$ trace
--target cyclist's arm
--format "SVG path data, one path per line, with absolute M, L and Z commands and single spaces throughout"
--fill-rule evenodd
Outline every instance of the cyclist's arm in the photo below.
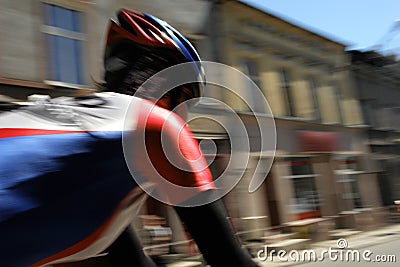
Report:
M 176 185 L 187 187 L 194 187 L 202 191 L 214 188 L 210 171 L 199 147 L 198 142 L 194 139 L 190 130 L 183 120 L 174 113 L 165 109 L 159 107 L 150 102 L 144 101 L 141 105 L 141 109 L 137 126 L 138 131 L 136 144 L 139 149 L 135 159 L 139 168 L 146 178 L 153 179 L 157 182 L 164 179 Z

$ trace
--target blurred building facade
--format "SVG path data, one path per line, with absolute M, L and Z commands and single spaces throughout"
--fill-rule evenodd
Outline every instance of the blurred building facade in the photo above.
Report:
M 374 74 L 376 66 L 345 52 L 345 45 L 302 28 L 280 18 L 238 1 L 214 1 L 192 0 L 156 1 L 97 0 L 87 1 L 48 0 L 26 1 L 8 1 L 0 1 L 1 26 L 0 55 L 0 94 L 21 100 L 32 94 L 42 94 L 54 96 L 77 94 L 82 89 L 94 90 L 93 81 L 102 81 L 102 60 L 106 28 L 109 18 L 115 16 L 115 11 L 122 7 L 149 12 L 166 20 L 192 40 L 203 59 L 224 63 L 240 70 L 253 80 L 267 99 L 275 119 L 277 135 L 277 150 L 274 159 L 253 147 L 251 161 L 241 182 L 225 199 L 235 227 L 243 232 L 288 224 L 293 221 L 310 218 L 327 218 L 329 227 L 355 227 L 359 225 L 376 225 L 382 205 L 391 202 L 382 195 L 394 183 L 398 183 L 399 171 L 388 170 L 388 164 L 373 168 L 371 150 L 376 156 L 382 146 L 371 143 L 378 134 L 380 140 L 390 141 L 383 154 L 388 155 L 398 154 L 398 124 L 394 115 L 398 116 L 398 109 L 389 109 L 399 102 L 383 102 L 387 99 L 398 99 L 399 82 L 379 72 L 379 79 L 371 78 L 368 71 Z M 249 107 L 261 114 L 265 111 L 244 83 L 242 92 L 248 100 L 248 104 L 225 90 L 207 91 L 207 95 L 220 100 L 233 108 L 244 122 L 251 135 L 257 135 L 257 125 Z M 219 151 L 211 170 L 216 176 L 223 171 L 229 151 L 228 138 L 222 128 L 204 120 L 190 125 L 199 140 L 210 139 L 217 144 Z M 254 163 L 260 159 L 266 162 L 275 160 L 268 177 L 258 190 L 250 194 L 247 190 L 254 171 Z M 384 125 L 391 126 L 391 130 L 382 130 L 379 126 L 365 127 L 371 125 L 366 113 L 379 117 L 382 112 L 388 112 L 393 115 L 393 120 Z M 179 222 L 173 213 L 150 202 L 148 210 L 166 218 L 172 229 L 180 229 Z M 223 111 L 217 106 L 203 104 L 197 112 L 223 116 Z M 399 197 L 400 188 L 391 188 L 392 192 L 390 199 Z M 383 105 L 383 109 L 369 109 L 375 100 Z M 181 230 L 177 236 L 174 241 L 185 238 Z M 383 85 L 370 83 L 370 79 L 382 81 Z M 393 178 L 381 178 L 388 174 Z M 346 220 L 350 216 L 355 220 Z
M 95 6 L 89 2 L 79 1 L 2 1 L 0 5 L 2 22 L 1 33 L 4 37 L 1 42 L 0 71 L 1 81 L 0 94 L 6 94 L 18 99 L 25 100 L 29 94 L 42 94 L 54 96 L 73 93 L 78 88 L 90 87 L 90 76 L 99 68 L 95 65 L 101 64 L 100 46 L 96 45 L 90 45 L 102 40 L 106 18 L 97 20 Z M 103 27 L 102 31 L 96 27 Z
M 102 81 L 103 75 L 103 52 L 108 22 L 110 18 L 114 18 L 117 10 L 123 8 L 128 8 L 150 13 L 162 17 L 176 27 L 191 39 L 200 39 L 195 34 L 206 20 L 209 3 L 205 1 L 188 1 L 176 0 L 158 4 L 153 1 L 137 1 L 71 0 L 34 0 L 32 1 L 4 1 L 0 2 L 2 26 L 0 32 L 3 37 L 0 44 L 1 49 L 0 62 L 1 66 L 0 71 L 0 94 L 13 96 L 18 99 L 24 99 L 32 93 L 47 94 L 53 96 L 69 94 L 79 89 L 85 88 L 94 89 L 94 82 Z M 196 4 L 196 11 L 191 7 Z
M 236 214 L 238 227 L 244 231 L 251 229 L 290 224 L 291 221 L 313 218 L 329 219 L 326 225 L 344 227 L 355 227 L 356 218 L 362 220 L 371 226 L 380 221 L 374 213 L 380 213 L 382 206 L 376 171 L 368 168 L 371 159 L 360 102 L 352 74 L 347 67 L 351 65 L 351 59 L 345 51 L 345 45 L 309 31 L 282 19 L 237 1 L 227 1 L 218 5 L 219 15 L 219 40 L 213 45 L 219 45 L 219 58 L 222 62 L 241 70 L 255 81 L 267 99 L 275 119 L 277 131 L 277 149 L 273 166 L 264 184 L 254 193 L 250 194 L 246 191 L 250 178 L 246 177 L 242 183 L 227 197 L 227 201 L 231 201 L 231 214 Z M 221 97 L 236 110 L 251 129 L 252 120 L 248 114 L 248 106 L 231 93 Z M 253 99 L 252 108 L 257 111 L 257 99 Z M 252 203 L 251 209 L 246 203 Z M 348 220 L 351 215 L 353 223 Z M 247 174 L 253 175 L 250 169 Z M 256 161 L 259 155 L 255 155 Z
M 399 161 L 400 145 L 399 141 L 400 129 L 400 108 L 398 103 L 400 103 L 400 63 L 394 56 L 384 55 L 374 51 L 349 51 L 352 60 L 351 69 L 361 104 L 364 120 L 367 126 L 368 142 L 372 156 L 376 162 L 375 169 L 379 170 L 378 174 L 379 178 L 379 186 L 383 204 L 387 206 L 393 205 L 394 201 L 400 198 L 400 176 Z

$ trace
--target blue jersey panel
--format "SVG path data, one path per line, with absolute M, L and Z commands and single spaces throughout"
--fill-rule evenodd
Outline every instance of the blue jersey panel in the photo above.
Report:
M 122 132 L 107 132 L 100 135 L 85 132 L 81 133 L 29 136 L 5 138 L 0 139 L 0 262 L 2 266 L 26 266 L 66 248 L 85 238 L 96 230 L 112 213 L 118 204 L 131 190 L 137 186 L 131 176 L 124 160 L 121 140 Z

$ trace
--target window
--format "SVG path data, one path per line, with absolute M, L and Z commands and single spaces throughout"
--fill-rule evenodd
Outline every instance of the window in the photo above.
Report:
M 82 30 L 82 24 L 83 20 L 81 12 L 50 4 L 43 4 L 44 23 L 42 30 L 45 35 L 45 39 L 47 47 L 48 65 L 48 80 L 79 85 L 85 84 L 85 80 L 83 56 L 83 43 L 85 39 L 85 36 Z
M 336 161 L 338 165 L 338 169 L 335 171 L 337 178 L 337 182 L 342 185 L 342 196 L 341 194 L 342 199 L 349 201 L 352 203 L 353 208 L 362 208 L 362 204 L 359 192 L 358 183 L 358 176 L 363 173 L 359 168 L 358 158 L 354 156 L 337 156 Z
M 372 109 L 371 100 L 369 99 L 360 99 L 362 114 L 364 121 L 367 125 L 372 125 L 371 113 Z
M 259 82 L 258 69 L 256 62 L 249 60 L 244 60 L 243 63 L 244 73 L 247 74 L 252 81 L 259 86 Z
M 339 107 L 338 95 L 336 89 L 332 84 L 331 86 L 328 82 L 328 84 L 323 84 L 318 90 L 318 98 L 320 105 L 320 109 L 321 119 L 323 123 L 332 124 L 337 124 L 341 122 L 340 105 Z
M 286 69 L 281 69 L 280 72 L 280 87 L 281 87 L 286 98 L 286 108 L 287 106 L 286 112 L 287 110 L 287 115 L 290 116 L 294 117 L 295 115 L 293 101 L 294 101 L 293 96 L 291 90 L 291 86 L 289 76 Z
M 260 88 L 260 81 L 258 67 L 255 61 L 248 60 L 244 60 L 243 62 L 242 60 L 242 65 L 243 73 L 246 74 L 257 86 L 259 90 Z M 260 111 L 261 107 L 262 107 L 259 98 L 261 92 L 255 92 L 251 89 L 255 89 L 254 84 L 253 84 L 249 82 L 247 86 L 245 86 L 246 92 L 247 90 L 246 96 L 246 100 L 248 105 L 255 111 Z
M 333 90 L 335 99 L 335 103 L 337 107 L 338 115 L 339 119 L 339 123 L 342 122 L 343 122 L 342 113 L 342 109 L 341 105 L 342 97 L 339 86 L 337 84 L 333 84 Z
M 315 121 L 320 121 L 319 102 L 318 104 L 317 88 L 316 81 L 314 77 L 309 77 L 308 81 L 309 83 L 309 87 L 310 89 L 313 107 L 312 107 L 314 111 L 313 118 L 314 116 Z
M 315 178 L 318 176 L 314 174 L 311 160 L 308 158 L 290 158 L 290 166 L 292 175 L 284 177 L 292 179 L 294 191 L 294 199 L 292 209 L 292 213 L 296 215 L 296 219 L 302 219 L 316 217 L 320 216 L 319 200 L 318 193 L 316 187 Z

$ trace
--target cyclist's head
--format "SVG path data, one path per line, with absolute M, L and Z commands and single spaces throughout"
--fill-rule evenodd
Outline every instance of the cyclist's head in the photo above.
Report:
M 182 98 L 187 99 L 200 97 L 202 93 L 202 87 L 204 83 L 204 76 L 199 56 L 194 48 L 187 39 L 171 26 L 165 22 L 151 15 L 122 9 L 117 14 L 117 21 L 111 20 L 109 26 L 105 51 L 104 63 L 105 71 L 105 79 L 107 90 L 129 94 L 134 94 L 150 100 L 157 101 L 154 97 L 158 89 L 162 87 L 163 79 L 156 79 L 150 83 L 147 82 L 145 88 L 140 86 L 145 82 L 153 75 L 162 70 L 177 64 L 189 62 L 193 63 L 191 69 L 199 82 L 188 84 L 175 88 L 167 93 L 172 102 L 170 108 L 174 108 Z

